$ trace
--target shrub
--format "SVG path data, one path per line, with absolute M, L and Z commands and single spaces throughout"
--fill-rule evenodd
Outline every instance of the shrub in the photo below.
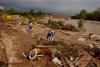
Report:
M 81 28 L 83 27 L 83 20 L 81 18 L 80 21 L 78 23 L 78 27 Z
M 63 26 L 62 30 L 67 30 L 77 32 L 78 30 L 76 27 L 71 24 L 65 24 L 67 25 Z
M 46 25 L 51 28 L 56 29 L 66 30 L 67 32 L 67 30 L 77 32 L 78 30 L 76 27 L 71 24 L 68 24 L 64 25 L 64 22 L 60 21 L 56 22 L 58 21 L 54 21 L 50 20 L 49 21 Z
M 56 22 L 58 21 L 55 21 L 49 20 L 47 24 L 46 25 L 51 28 L 58 29 L 62 29 L 62 28 L 64 24 L 64 22 L 60 21 Z

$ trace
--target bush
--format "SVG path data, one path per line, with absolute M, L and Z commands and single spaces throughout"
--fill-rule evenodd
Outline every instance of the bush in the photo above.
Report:
M 64 22 L 60 21 L 56 22 L 58 21 L 55 21 L 49 20 L 48 24 L 46 24 L 47 26 L 51 28 L 56 29 L 66 30 L 67 32 L 67 30 L 76 32 L 77 31 L 79 30 L 75 28 L 76 27 L 71 24 L 68 24 L 64 25 Z
M 77 19 L 82 18 L 88 20 L 95 20 L 100 21 L 100 8 L 96 9 L 96 10 L 92 12 L 88 12 L 87 14 L 87 11 L 83 9 L 84 10 L 80 11 L 80 13 L 74 17 Z
M 62 30 L 67 30 L 77 32 L 78 30 L 79 29 L 75 29 L 77 28 L 71 24 L 65 24 L 67 25 L 63 26 Z
M 60 21 L 56 22 L 58 21 L 54 21 L 50 20 L 49 21 L 46 25 L 51 28 L 58 29 L 62 29 L 62 28 L 64 24 L 64 22 Z
M 81 28 L 83 27 L 83 20 L 81 18 L 80 21 L 78 23 L 78 27 Z

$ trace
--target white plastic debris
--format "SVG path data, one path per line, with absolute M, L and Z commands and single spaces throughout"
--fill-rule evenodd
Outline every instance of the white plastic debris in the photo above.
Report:
M 71 63 L 74 59 L 73 57 L 70 57 L 70 58 Z
M 87 39 L 83 38 L 79 38 L 78 41 L 85 41 Z
M 93 34 L 89 37 L 94 38 L 97 36 L 94 34 Z
M 55 63 L 53 64 L 57 64 L 62 65 L 61 61 L 56 57 L 53 59 L 51 60 Z
M 88 44 L 90 48 L 94 48 L 93 44 Z

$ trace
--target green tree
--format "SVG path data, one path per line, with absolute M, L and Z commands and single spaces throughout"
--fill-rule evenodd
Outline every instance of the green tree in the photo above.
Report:
M 99 8 L 93 12 L 93 19 L 96 20 L 100 20 L 100 8 Z
M 78 22 L 78 26 L 79 28 L 83 28 L 83 19 L 80 19 Z
M 83 9 L 83 10 L 80 11 L 79 15 L 80 19 L 78 23 L 78 27 L 81 28 L 83 28 L 83 19 L 85 19 L 87 15 L 87 11 Z
M 91 12 L 92 13 L 87 13 L 86 20 L 93 20 L 93 13 Z
M 6 13 L 11 14 L 15 14 L 17 12 L 12 8 L 6 11 L 8 12 Z
M 4 11 L 0 9 L 0 12 Z
M 42 11 L 38 11 L 37 14 L 38 15 L 42 15 L 44 13 Z
M 30 9 L 28 13 L 30 15 L 34 15 L 35 14 L 34 9 Z
M 87 11 L 83 9 L 84 10 L 79 11 L 81 12 L 75 16 L 77 20 L 78 19 L 80 18 L 81 19 L 91 20 L 95 20 L 100 21 L 100 8 L 96 9 L 95 11 L 87 13 Z
M 82 18 L 85 18 L 87 14 L 87 11 L 83 9 L 84 10 L 81 10 L 79 15 L 81 19 Z

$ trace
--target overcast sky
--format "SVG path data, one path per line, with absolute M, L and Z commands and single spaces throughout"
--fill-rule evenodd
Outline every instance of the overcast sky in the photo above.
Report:
M 26 10 L 31 8 L 44 11 L 49 12 L 53 12 L 61 14 L 71 14 L 72 15 L 78 13 L 81 9 L 85 9 L 89 11 L 92 11 L 97 8 L 100 7 L 100 0 L 0 0 L 0 5 L 5 7 L 6 8 L 14 8 L 19 9 Z

